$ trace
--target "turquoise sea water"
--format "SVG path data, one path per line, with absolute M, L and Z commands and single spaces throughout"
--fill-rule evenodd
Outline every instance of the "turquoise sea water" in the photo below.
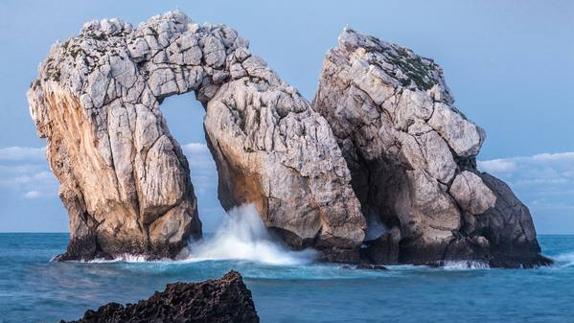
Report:
M 81 317 L 84 311 L 112 301 L 126 303 L 149 297 L 156 290 L 163 290 L 166 283 L 178 281 L 195 281 L 218 277 L 232 268 L 241 272 L 253 294 L 257 310 L 263 322 L 545 322 L 574 322 L 574 236 L 541 236 L 540 240 L 545 254 L 557 260 L 553 267 L 527 270 L 469 268 L 462 264 L 453 264 L 445 268 L 434 268 L 407 266 L 394 266 L 384 272 L 353 270 L 338 265 L 311 264 L 290 266 L 266 265 L 245 261 L 119 262 L 109 263 L 51 263 L 50 258 L 64 250 L 67 242 L 67 234 L 0 234 L 0 322 L 55 322 L 61 319 L 73 319 Z

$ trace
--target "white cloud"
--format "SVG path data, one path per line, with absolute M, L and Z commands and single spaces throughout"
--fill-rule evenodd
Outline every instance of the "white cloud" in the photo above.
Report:
M 202 143 L 189 143 L 182 146 L 185 153 L 190 155 L 197 154 L 204 154 L 209 153 L 209 150 L 206 144 Z
M 6 148 L 0 148 L 0 189 L 18 194 L 24 198 L 29 199 L 44 197 L 55 197 L 57 194 L 57 188 L 58 184 L 55 178 L 49 169 L 47 161 L 45 157 L 45 148 L 25 147 L 8 147 Z
M 532 156 L 532 160 L 534 161 L 545 162 L 567 162 L 574 163 L 574 152 L 566 152 L 562 153 L 547 153 L 539 154 Z
M 38 198 L 42 196 L 42 194 L 41 192 L 36 190 L 31 190 L 33 191 L 29 191 L 24 194 L 24 197 L 28 199 L 33 199 Z
M 512 160 L 502 159 L 493 159 L 495 160 L 479 161 L 478 164 L 480 169 L 487 172 L 492 173 L 505 173 L 512 172 L 516 170 L 516 164 Z
M 37 161 L 41 160 L 45 160 L 45 147 L 40 148 L 28 147 L 21 147 L 15 146 L 13 147 L 9 147 L 0 149 L 0 161 L 28 161 L 33 160 Z
M 574 218 L 574 152 L 566 152 L 562 153 L 544 153 L 531 156 L 515 157 L 482 161 L 478 162 L 479 169 L 495 175 L 509 184 L 518 196 L 531 210 L 536 222 L 537 216 L 546 220 L 536 225 L 554 231 L 561 231 L 555 228 L 549 228 L 551 222 L 547 220 L 555 218 L 554 224 L 563 222 L 568 223 L 565 219 Z M 574 231 L 571 227 L 568 232 Z

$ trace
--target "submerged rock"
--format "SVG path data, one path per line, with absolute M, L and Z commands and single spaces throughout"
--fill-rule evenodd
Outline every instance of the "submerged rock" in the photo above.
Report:
M 463 115 L 454 105 L 454 100 L 444 81 L 441 68 L 431 60 L 414 54 L 411 50 L 345 29 L 339 37 L 339 46 L 329 52 L 324 62 L 318 91 L 313 104 L 314 109 L 322 114 L 331 126 L 351 171 L 353 188 L 361 203 L 363 214 L 377 221 L 369 221 L 367 232 L 372 231 L 371 223 L 381 222 L 387 230 L 375 238 L 368 233 L 362 255 L 375 263 L 391 264 L 396 263 L 431 264 L 453 259 L 485 261 L 493 266 L 510 267 L 544 265 L 551 261 L 541 256 L 530 213 L 504 183 L 476 169 L 476 157 L 485 138 L 484 131 Z
M 219 279 L 195 283 L 180 283 L 168 284 L 164 292 L 157 292 L 147 300 L 142 300 L 135 304 L 122 305 L 117 303 L 109 303 L 96 310 L 88 310 L 81 319 L 73 322 L 89 323 L 94 322 L 107 322 L 111 323 L 120 322 L 211 322 L 215 323 L 240 322 L 245 323 L 260 322 L 254 305 L 251 294 L 243 282 L 240 273 L 231 271 Z
M 159 108 L 162 100 L 171 95 L 193 92 L 206 109 L 204 124 L 207 139 L 219 171 L 219 199 L 226 210 L 244 203 L 254 203 L 265 224 L 293 248 L 313 247 L 323 251 L 325 258 L 344 260 L 355 257 L 364 237 L 365 221 L 360 211 L 360 205 L 350 185 L 351 176 L 329 125 L 294 88 L 285 83 L 259 58 L 251 54 L 247 41 L 226 25 L 198 25 L 178 11 L 150 18 L 136 28 L 117 19 L 95 21 L 85 24 L 80 34 L 52 48 L 28 94 L 30 110 L 40 136 L 48 139 L 48 158 L 52 169 L 60 183 L 60 196 L 69 213 L 71 238 L 67 252 L 58 259 L 90 259 L 96 257 L 115 257 L 124 253 L 145 255 L 149 258 L 176 257 L 189 238 L 201 238 L 201 227 L 187 161 L 170 132 Z

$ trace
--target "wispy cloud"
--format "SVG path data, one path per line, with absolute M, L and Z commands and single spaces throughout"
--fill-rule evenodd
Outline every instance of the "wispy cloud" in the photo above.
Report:
M 516 157 L 488 160 L 478 162 L 479 169 L 495 175 L 509 184 L 515 192 L 531 210 L 535 219 L 541 219 L 537 225 L 549 229 L 543 231 L 561 232 L 560 223 L 572 223 L 574 219 L 574 152 L 565 152 L 563 153 L 546 153 L 529 156 Z M 569 228 L 569 232 L 574 231 L 574 228 Z
M 0 189 L 13 193 L 27 199 L 35 199 L 45 197 L 56 197 L 58 184 L 55 178 L 49 169 L 45 156 L 45 147 L 8 147 L 6 148 L 0 148 Z
M 33 199 L 41 197 L 43 194 L 42 192 L 35 190 L 31 190 L 33 191 L 29 191 L 24 194 L 24 197 L 28 199 Z
M 572 188 L 574 183 L 574 152 L 565 152 L 563 153 L 546 153 L 523 157 L 516 157 L 481 161 L 477 162 L 480 170 L 488 172 L 506 179 L 512 184 L 516 186 L 528 186 L 545 184 L 554 185 L 559 185 L 564 184 Z
M 0 161 L 28 161 L 32 160 L 37 161 L 45 159 L 45 147 L 40 148 L 32 147 L 26 147 L 12 146 L 14 147 L 0 148 Z

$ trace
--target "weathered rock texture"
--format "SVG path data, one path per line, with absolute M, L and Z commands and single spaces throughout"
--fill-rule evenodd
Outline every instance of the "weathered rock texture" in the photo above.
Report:
M 60 195 L 70 215 L 71 242 L 61 259 L 87 259 L 129 253 L 157 257 L 176 257 L 189 238 L 199 238 L 202 233 L 187 162 L 178 144 L 172 137 L 158 106 L 168 96 L 193 92 L 206 109 L 204 129 L 219 172 L 219 199 L 226 210 L 244 203 L 254 203 L 266 226 L 293 248 L 313 247 L 322 251 L 323 259 L 335 261 L 383 263 L 411 263 L 424 264 L 459 259 L 485 260 L 496 266 L 544 265 L 529 212 L 505 184 L 490 175 L 477 171 L 475 159 L 485 138 L 484 132 L 456 109 L 439 66 L 409 50 L 346 30 L 339 38 L 339 47 L 331 51 L 326 58 L 314 107 L 249 51 L 247 41 L 226 25 L 198 25 L 177 11 L 154 17 L 136 28 L 116 19 L 88 22 L 77 37 L 53 46 L 28 94 L 30 107 L 39 135 L 48 139 L 48 160 L 60 184 Z
M 485 138 L 484 131 L 469 120 L 454 106 L 454 100 L 444 81 L 441 68 L 431 60 L 416 55 L 411 50 L 345 29 L 339 38 L 339 46 L 329 52 L 324 62 L 319 89 L 314 101 L 314 109 L 322 114 L 332 127 L 352 174 L 352 184 L 368 223 L 364 256 L 375 263 L 405 263 L 426 264 L 452 260 L 484 260 L 494 266 L 531 266 L 549 263 L 547 259 L 539 255 L 540 250 L 529 211 L 500 180 L 477 170 L 475 159 Z
M 82 319 L 73 322 L 91 323 L 100 322 L 114 323 L 118 322 L 182 322 L 245 323 L 260 322 L 249 290 L 242 281 L 241 275 L 233 270 L 220 279 L 196 283 L 182 283 L 168 284 L 164 292 L 157 292 L 147 300 L 142 300 L 135 304 L 122 305 L 117 303 L 110 303 L 102 306 L 97 310 L 87 310 Z
M 53 171 L 60 182 L 60 196 L 69 213 L 71 238 L 67 251 L 60 259 L 87 259 L 100 256 L 111 257 L 127 252 L 155 257 L 175 257 L 189 238 L 200 238 L 201 228 L 187 162 L 177 142 L 172 138 L 159 108 L 162 100 L 171 95 L 193 92 L 206 109 L 205 131 L 220 174 L 219 197 L 224 207 L 228 208 L 248 202 L 255 204 L 265 224 L 295 248 L 311 246 L 324 251 L 325 257 L 332 260 L 355 258 L 364 237 L 365 221 L 360 210 L 360 204 L 351 187 L 351 175 L 329 125 L 295 89 L 278 78 L 261 59 L 251 54 L 247 42 L 232 29 L 223 25 L 197 25 L 179 11 L 152 18 L 136 28 L 117 19 L 95 21 L 85 24 L 79 35 L 52 48 L 28 94 L 31 113 L 40 136 L 48 139 L 48 158 Z

